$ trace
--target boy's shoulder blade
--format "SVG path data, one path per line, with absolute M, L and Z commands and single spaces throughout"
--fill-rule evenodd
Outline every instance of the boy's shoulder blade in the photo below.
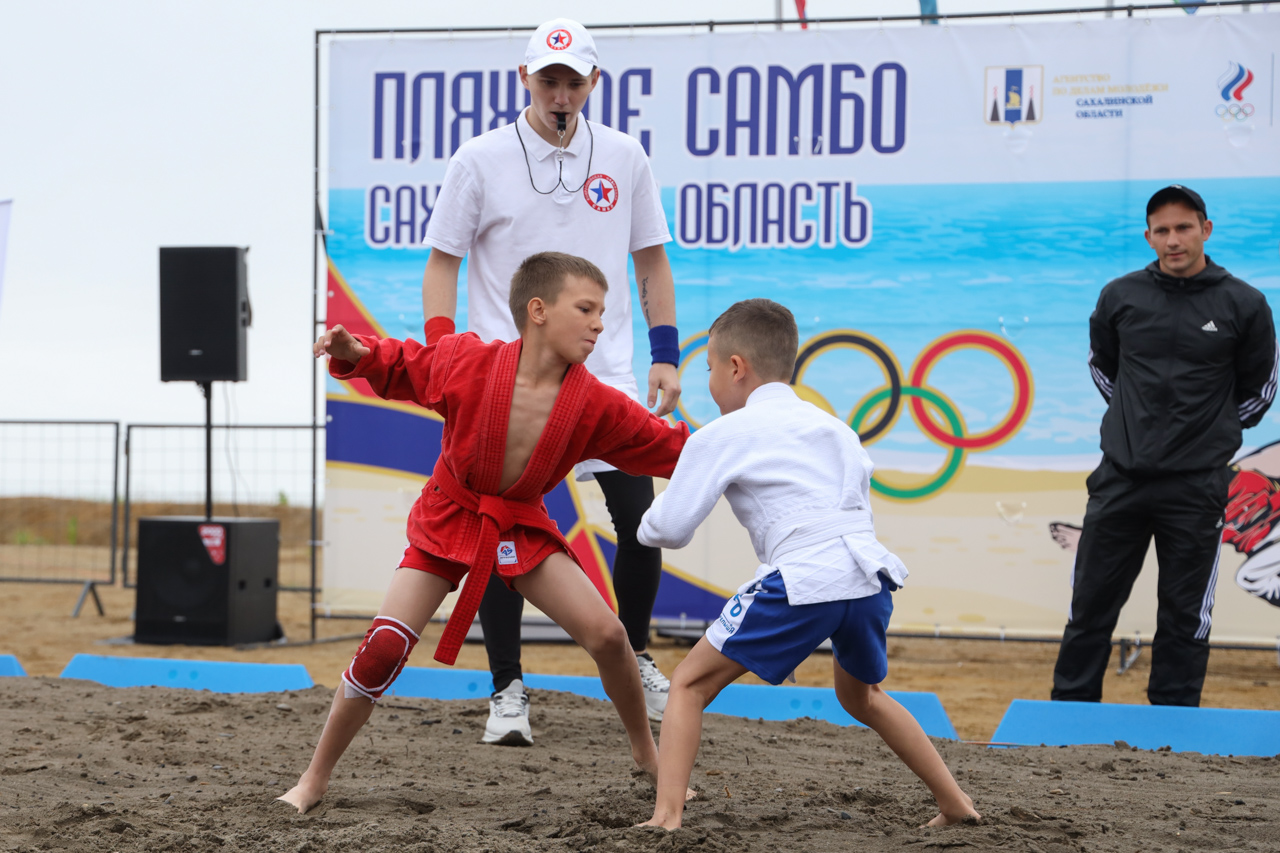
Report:
M 805 442 L 807 436 L 832 433 L 841 438 L 851 438 L 856 441 L 858 437 L 844 420 L 806 400 L 798 398 L 793 401 L 788 401 L 784 410 L 775 421 L 770 422 L 767 428 L 781 432 L 787 439 L 795 439 Z
M 752 423 L 745 407 L 726 414 L 722 414 L 699 427 L 692 435 L 690 441 L 696 439 L 700 443 L 727 439 L 750 429 Z

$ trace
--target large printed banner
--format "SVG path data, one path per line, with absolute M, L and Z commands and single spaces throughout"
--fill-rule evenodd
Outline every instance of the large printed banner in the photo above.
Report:
M 874 457 L 876 530 L 912 570 L 908 586 L 895 597 L 895 629 L 1056 636 L 1065 624 L 1074 545 L 1085 508 L 1085 476 L 1099 460 L 1098 426 L 1105 407 L 1086 370 L 1087 319 L 1103 284 L 1154 259 L 1142 236 L 1145 200 L 1161 185 L 1183 181 L 1203 194 L 1216 227 L 1207 248 L 1214 260 L 1272 296 L 1280 296 L 1280 131 L 1275 124 L 1275 51 L 1280 42 L 1280 14 L 948 27 L 599 36 L 602 73 L 587 115 L 637 138 L 650 156 L 674 239 L 669 246 L 683 346 L 681 417 L 696 428 L 717 414 L 705 386 L 706 329 L 721 310 L 742 297 L 768 296 L 789 305 L 799 321 L 802 345 L 794 383 L 800 394 L 850 423 Z M 394 336 L 421 336 L 422 239 L 450 156 L 466 140 L 513 120 L 527 101 L 516 72 L 525 38 L 396 38 L 331 42 L 328 129 L 329 322 Z M 404 546 L 404 517 L 436 460 L 441 423 L 417 407 L 378 402 L 363 384 L 329 382 L 326 600 L 335 608 L 375 606 Z M 1272 521 L 1280 507 L 1280 419 L 1277 411 L 1248 433 L 1216 588 L 1214 639 L 1274 639 L 1280 631 L 1280 557 L 1271 557 Z M 722 503 L 689 548 L 668 553 L 656 616 L 706 621 L 757 566 L 747 537 Z M 614 539 L 595 484 L 564 483 L 550 495 L 548 506 L 608 599 Z M 1156 624 L 1154 556 L 1123 613 L 1118 631 L 1150 637 Z M 642 344 L 634 368 L 643 379 L 650 359 Z M 459 326 L 466 327 L 465 286 L 460 289 Z
M 7 247 L 7 238 L 12 207 L 12 200 L 0 201 L 0 294 L 3 294 L 3 284 Z

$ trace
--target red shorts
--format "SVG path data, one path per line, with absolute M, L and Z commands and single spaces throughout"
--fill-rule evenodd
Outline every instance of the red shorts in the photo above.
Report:
M 452 591 L 458 589 L 463 579 L 470 569 L 470 565 L 435 556 L 409 543 L 399 567 L 414 569 L 436 575 L 450 582 Z M 544 547 L 533 564 L 538 565 L 552 553 L 565 550 L 553 542 L 553 547 Z M 513 579 L 523 573 L 510 576 L 502 573 L 495 567 L 495 573 L 513 590 Z
M 399 567 L 414 569 L 436 575 L 450 582 L 452 591 L 457 590 L 470 567 L 466 564 L 444 559 L 428 553 L 409 543 Z

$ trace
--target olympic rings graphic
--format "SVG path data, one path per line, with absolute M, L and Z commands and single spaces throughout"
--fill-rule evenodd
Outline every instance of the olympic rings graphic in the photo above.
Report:
M 685 369 L 695 355 L 707 349 L 709 338 L 709 332 L 703 332 L 688 339 L 681 344 L 678 369 L 678 374 L 682 387 L 684 383 L 683 374 Z M 676 411 L 674 415 L 676 419 L 687 423 L 693 431 L 702 426 L 685 410 L 683 398 L 678 398 Z
M 918 398 L 912 400 L 911 407 L 914 420 L 935 442 L 952 447 L 960 447 L 971 450 L 988 449 L 1005 442 L 1019 430 L 1029 415 L 1033 396 L 1033 384 L 1029 368 L 1014 347 L 994 334 L 969 329 L 944 336 L 928 346 L 917 359 L 910 374 L 910 384 L 915 387 L 924 387 L 930 370 L 939 359 L 954 349 L 976 349 L 989 351 L 1002 360 L 1014 383 L 1014 400 L 1003 421 L 988 431 L 972 436 L 964 437 L 948 435 L 926 412 L 922 401 Z
M 1034 383 L 1030 369 L 1020 352 L 1001 336 L 979 330 L 962 330 L 943 335 L 927 345 L 914 362 L 903 383 L 904 372 L 892 351 L 880 339 L 856 330 L 833 330 L 811 338 L 800 347 L 791 383 L 800 397 L 835 415 L 834 407 L 816 390 L 802 381 L 815 359 L 831 349 L 852 349 L 872 357 L 885 379 L 884 385 L 867 393 L 856 403 L 846 422 L 867 446 L 889 434 L 906 407 L 915 423 L 931 441 L 948 450 L 942 467 L 920 484 L 895 485 L 873 475 L 871 483 L 874 492 L 894 500 L 913 501 L 934 495 L 951 483 L 963 467 L 966 452 L 991 449 L 1011 439 L 1027 421 L 1034 401 Z M 1013 385 L 1013 401 L 1001 420 L 993 428 L 970 435 L 957 405 L 944 394 L 927 386 L 929 374 L 946 355 L 963 350 L 977 350 L 996 356 L 1008 371 Z M 686 340 L 681 346 L 680 374 L 694 356 L 708 348 L 709 335 L 705 331 Z M 675 416 L 695 429 L 700 427 L 680 402 Z M 902 405 L 902 397 L 910 398 L 907 407 Z
M 872 475 L 872 489 L 885 496 L 900 500 L 914 500 L 926 497 L 945 487 L 959 471 L 964 459 L 965 449 L 957 444 L 952 444 L 944 467 L 938 473 L 924 483 L 912 487 L 891 485 Z M 913 398 L 913 403 L 926 401 L 941 411 L 951 427 L 955 441 L 962 439 L 966 430 L 959 413 L 951 402 L 942 395 L 929 389 L 909 386 L 901 389 L 902 393 Z M 868 396 L 851 417 L 851 425 L 855 432 L 859 432 L 858 427 L 874 406 L 892 394 L 892 389 L 885 388 Z
M 826 333 L 813 338 L 800 348 L 791 384 L 799 387 L 805 372 L 814 358 L 829 349 L 849 348 L 866 353 L 878 362 L 889 390 L 887 407 L 878 420 L 864 431 L 855 426 L 852 418 L 847 422 L 854 428 L 864 443 L 872 442 L 892 429 L 901 412 L 902 370 L 896 358 L 885 344 L 871 336 L 860 332 L 841 330 Z M 866 401 L 865 397 L 854 409 L 860 409 Z M 881 402 L 887 399 L 882 395 Z
M 1233 104 L 1220 104 L 1216 106 L 1215 111 L 1216 115 L 1226 121 L 1229 117 L 1239 121 L 1243 121 L 1253 116 L 1255 109 L 1251 103 Z

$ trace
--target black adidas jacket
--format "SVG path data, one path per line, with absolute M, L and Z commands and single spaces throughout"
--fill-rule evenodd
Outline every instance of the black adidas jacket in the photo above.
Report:
M 1241 445 L 1242 429 L 1257 424 L 1271 404 L 1277 389 L 1278 352 L 1271 311 L 1263 294 L 1208 259 L 1206 270 L 1186 279 L 1161 273 L 1157 262 L 1106 284 L 1090 319 L 1090 369 L 1095 383 L 1109 404 L 1100 426 L 1103 454 L 1122 471 L 1138 476 L 1209 469 L 1227 465 Z

